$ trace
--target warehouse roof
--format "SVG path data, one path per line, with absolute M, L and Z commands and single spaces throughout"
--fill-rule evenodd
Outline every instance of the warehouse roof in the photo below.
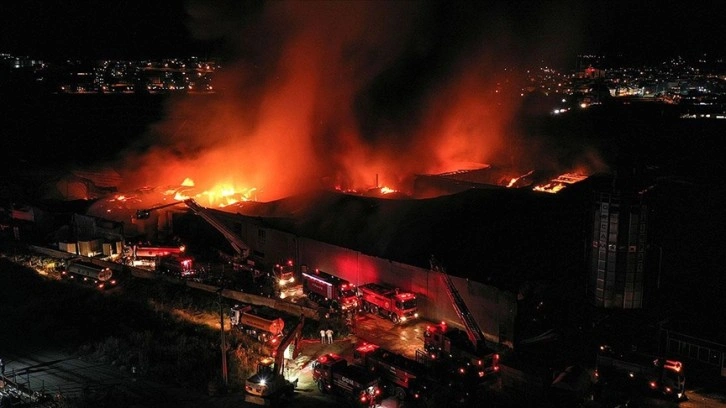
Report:
M 365 254 L 426 268 L 432 255 L 443 265 L 450 274 L 515 290 L 524 281 L 532 279 L 560 279 L 571 273 L 580 273 L 585 241 L 584 230 L 589 195 L 581 189 L 569 193 L 549 194 L 520 189 L 471 189 L 460 193 L 428 199 L 390 199 L 359 196 L 330 191 L 317 191 L 266 203 L 243 203 L 236 208 L 240 215 L 258 217 L 267 226 L 328 243 L 357 250 Z

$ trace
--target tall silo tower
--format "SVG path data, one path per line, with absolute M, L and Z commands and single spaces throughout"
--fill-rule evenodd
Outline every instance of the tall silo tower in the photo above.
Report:
M 593 306 L 605 308 L 640 309 L 644 304 L 646 247 L 648 216 L 647 206 L 642 195 L 632 188 L 619 188 L 615 183 L 609 188 L 596 190 L 593 211 L 593 230 L 589 264 L 588 297 Z

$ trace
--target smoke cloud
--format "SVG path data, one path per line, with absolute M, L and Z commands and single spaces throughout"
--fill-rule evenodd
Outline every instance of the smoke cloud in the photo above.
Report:
M 122 173 L 128 185 L 175 185 L 190 177 L 201 190 L 230 188 L 254 191 L 254 197 L 264 202 L 314 188 L 327 187 L 362 190 L 380 185 L 406 191 L 415 175 L 451 171 L 477 163 L 510 162 L 516 137 L 510 126 L 520 104 L 518 68 L 535 62 L 542 52 L 566 51 L 562 38 L 570 34 L 559 24 L 551 24 L 559 11 L 505 4 L 485 5 L 474 2 L 410 2 L 344 1 L 218 2 L 196 1 L 188 3 L 189 31 L 201 40 L 216 40 L 225 56 L 215 77 L 215 95 L 191 95 L 170 101 L 166 118 L 149 130 L 143 149 L 124 152 Z

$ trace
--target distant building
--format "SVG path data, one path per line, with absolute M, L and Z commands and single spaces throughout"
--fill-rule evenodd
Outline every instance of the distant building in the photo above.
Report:
M 578 73 L 578 77 L 581 78 L 587 78 L 591 79 L 604 78 L 605 76 L 605 71 L 595 68 L 592 66 L 588 66 L 587 68 L 582 71 Z

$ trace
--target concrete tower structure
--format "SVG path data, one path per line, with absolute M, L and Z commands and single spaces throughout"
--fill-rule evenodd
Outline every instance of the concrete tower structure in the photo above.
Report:
M 596 192 L 593 219 L 594 223 L 589 263 L 588 297 L 594 306 L 605 308 L 640 309 L 644 304 L 645 278 L 645 266 L 647 239 L 648 210 L 642 196 L 636 192 L 611 188 L 609 192 L 602 190 Z

